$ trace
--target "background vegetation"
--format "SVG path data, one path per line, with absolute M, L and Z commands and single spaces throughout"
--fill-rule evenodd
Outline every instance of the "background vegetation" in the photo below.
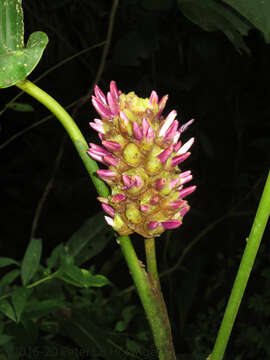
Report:
M 161 95 L 169 94 L 167 110 L 176 109 L 183 124 L 193 116 L 197 121 L 184 137 L 196 136 L 193 156 L 184 163 L 185 169 L 192 169 L 198 190 L 190 198 L 192 210 L 179 230 L 169 231 L 157 241 L 160 273 L 179 359 L 205 359 L 210 353 L 223 312 L 258 203 L 270 161 L 270 107 L 269 103 L 270 23 L 270 6 L 263 2 L 232 0 L 221 1 L 205 0 L 198 5 L 194 0 L 170 1 L 123 0 L 119 2 L 75 0 L 23 0 L 27 40 L 32 31 L 41 30 L 48 34 L 50 41 L 39 65 L 29 78 L 33 80 L 46 73 L 38 84 L 68 108 L 89 142 L 97 142 L 97 136 L 87 125 L 96 115 L 89 100 L 83 101 L 98 77 L 100 87 L 106 91 L 110 80 L 115 80 L 122 92 L 135 91 L 139 96 L 148 97 L 153 88 Z M 155 359 L 155 354 L 147 324 L 113 233 L 104 223 L 94 188 L 71 143 L 66 137 L 60 124 L 38 103 L 26 95 L 10 103 L 19 90 L 10 88 L 1 91 L 0 127 L 1 195 L 1 255 L 15 260 L 1 259 L 0 302 L 0 346 L 2 359 L 45 359 Z M 268 226 L 226 356 L 228 360 L 269 358 L 270 271 L 269 230 Z M 110 21 L 112 32 L 106 59 L 103 53 Z M 143 245 L 138 237 L 133 236 L 136 248 L 141 255 Z M 36 257 L 26 255 L 31 251 Z

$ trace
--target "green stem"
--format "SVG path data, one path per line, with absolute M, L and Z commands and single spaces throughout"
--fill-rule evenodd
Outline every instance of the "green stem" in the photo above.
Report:
M 64 127 L 70 137 L 82 160 L 96 188 L 99 195 L 104 196 L 108 196 L 109 192 L 107 187 L 102 180 L 101 180 L 94 174 L 98 169 L 96 162 L 89 157 L 87 153 L 89 147 L 86 141 L 78 127 L 74 121 L 61 105 L 49 95 L 34 84 L 28 80 L 17 82 L 16 86 L 27 93 L 33 97 L 41 103 L 51 111 L 61 123 Z
M 253 266 L 266 225 L 270 215 L 270 170 L 268 176 L 252 227 L 242 258 L 234 283 L 231 293 L 224 315 L 211 356 L 211 360 L 222 360 L 224 355 L 225 351 L 233 326 L 246 286 Z
M 156 257 L 155 242 L 155 238 L 151 238 L 149 239 L 145 239 L 145 250 L 146 258 L 147 272 L 156 287 L 160 289 L 160 285 L 158 273 L 157 262 Z
M 138 259 L 132 244 L 129 238 L 124 236 L 118 238 L 119 242 L 131 275 L 135 284 L 150 325 L 153 335 L 155 344 L 158 350 L 159 360 L 176 360 L 172 339 L 170 325 L 169 325 L 167 313 L 164 313 L 164 304 L 159 295 L 159 292 L 153 284 L 144 268 L 144 266 Z

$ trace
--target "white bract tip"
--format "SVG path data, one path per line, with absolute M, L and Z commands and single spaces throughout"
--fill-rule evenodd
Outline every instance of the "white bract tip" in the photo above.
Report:
M 166 118 L 164 123 L 161 128 L 159 132 L 159 135 L 160 137 L 165 135 L 166 132 L 172 124 L 177 114 L 175 110 L 172 110 Z
M 194 142 L 194 138 L 189 139 L 179 150 L 178 149 L 177 155 L 180 155 L 185 153 L 190 149 Z

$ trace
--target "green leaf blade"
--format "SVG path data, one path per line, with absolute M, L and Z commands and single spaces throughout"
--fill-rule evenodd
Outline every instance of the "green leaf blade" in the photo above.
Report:
M 0 88 L 4 88 L 12 86 L 18 82 L 24 80 L 34 69 L 37 65 L 48 42 L 48 36 L 43 32 L 38 31 L 31 34 L 28 40 L 26 47 L 24 47 L 24 28 L 23 19 L 22 0 L 1 0 L 0 7 Z
M 76 265 L 80 265 L 89 260 L 101 252 L 105 247 L 110 240 L 110 236 L 105 236 L 105 232 L 107 228 L 104 221 L 104 217 L 103 213 L 99 213 L 92 217 L 85 222 L 68 240 L 66 245 L 68 249 L 68 253 L 74 256 Z
M 16 51 L 7 52 L 4 54 L 0 55 L 0 88 L 4 88 L 12 86 L 18 82 L 24 80 L 34 69 L 37 65 L 48 42 L 48 38 L 46 34 L 42 32 L 35 32 L 30 35 L 26 48 Z
M 224 5 L 213 0 L 205 0 L 201 2 L 194 0 L 178 0 L 178 6 L 182 13 L 192 22 L 199 26 L 206 31 L 222 31 L 233 44 L 240 53 L 243 50 L 248 53 L 250 52 L 243 39 L 243 36 L 247 35 L 251 26 L 248 21 L 242 18 L 231 9 L 225 5 Z
M 14 103 L 7 104 L 7 106 L 6 107 L 15 111 L 22 112 L 34 112 L 34 108 L 29 104 L 17 102 L 12 102 Z
M 5 257 L 0 257 L 0 267 L 5 267 L 11 265 L 15 265 L 19 266 L 19 263 L 15 260 L 11 258 Z
M 24 287 L 19 287 L 12 293 L 11 298 L 12 304 L 16 314 L 16 322 L 19 323 L 20 321 L 21 316 L 26 304 L 27 300 L 30 295 L 32 291 L 31 289 L 28 289 Z
M 23 16 L 23 12 L 21 4 L 22 0 L 2 0 L 0 8 L 0 55 L 9 51 L 13 51 L 21 49 L 24 47 L 24 31 Z
M 258 1 L 250 0 L 223 0 L 223 2 L 229 5 L 237 11 L 244 17 L 249 20 L 252 24 L 264 34 L 265 40 L 268 43 L 270 43 L 270 23 L 269 19 L 270 9 L 270 2 L 263 0 Z
M 21 271 L 21 276 L 23 285 L 26 286 L 30 281 L 33 277 L 38 269 L 40 263 L 42 248 L 42 240 L 40 239 L 32 238 L 27 248 L 22 262 Z
M 2 300 L 1 302 L 0 300 L 0 311 L 6 316 L 14 321 L 16 321 L 16 315 L 14 310 L 10 303 L 6 300 Z

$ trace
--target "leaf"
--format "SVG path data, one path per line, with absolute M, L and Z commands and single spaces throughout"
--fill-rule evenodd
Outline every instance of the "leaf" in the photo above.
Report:
M 270 9 L 270 2 L 267 0 L 261 0 L 257 1 L 251 0 L 222 0 L 236 10 L 244 17 L 249 20 L 252 24 L 264 34 L 265 40 L 268 44 L 270 41 L 270 23 L 269 19 Z
M 21 271 L 21 275 L 22 281 L 24 286 L 28 284 L 35 274 L 39 266 L 41 256 L 42 246 L 42 241 L 43 240 L 39 239 L 32 238 L 27 248 L 22 262 Z
M 32 291 L 31 289 L 28 289 L 24 287 L 19 287 L 12 293 L 11 298 L 11 299 L 16 315 L 16 322 L 19 323 L 20 321 L 21 315 L 23 311 L 26 304 L 27 300 L 30 295 Z
M 0 12 L 0 22 L 1 26 L 0 37 L 0 54 L 4 53 L 8 51 L 13 50 L 20 49 L 24 47 L 24 32 L 23 17 L 23 13 L 20 0 L 7 0 L 1 1 Z
M 2 290 L 8 285 L 12 283 L 20 274 L 20 270 L 15 269 L 13 270 L 12 270 L 3 276 L 0 281 L 0 289 Z
M 56 268 L 60 263 L 61 254 L 62 256 L 64 253 L 64 248 L 63 243 L 61 243 L 57 245 L 52 251 L 49 258 L 47 258 L 46 262 L 49 268 L 49 269 Z
M 111 334 L 107 331 L 106 327 L 100 327 L 95 324 L 92 317 L 90 312 L 87 312 L 87 309 L 83 311 L 74 309 L 72 312 L 72 318 L 68 322 L 63 319 L 60 319 L 61 323 L 61 329 L 63 334 L 77 344 L 83 349 L 102 358 L 107 359 L 114 360 L 127 359 L 126 354 L 122 357 L 120 353 L 116 352 L 110 341 Z
M 48 42 L 48 38 L 46 34 L 42 32 L 35 32 L 30 35 L 26 47 L 24 47 L 24 35 L 23 12 L 21 2 L 21 0 L 6 0 L 1 2 L 0 11 L 0 88 L 4 88 L 9 87 L 26 78 L 31 73 L 38 63 Z
M 0 311 L 4 314 L 9 318 L 13 320 L 14 321 L 16 321 L 16 315 L 13 308 L 12 307 L 10 303 L 6 300 L 2 300 L 1 302 L 0 300 Z
M 71 264 L 70 264 L 63 266 L 63 270 L 59 275 L 58 277 L 63 280 L 67 282 L 75 282 L 74 286 L 75 285 L 83 287 L 102 287 L 102 286 L 110 284 L 110 282 L 105 276 L 101 275 L 92 275 L 89 271 L 85 269 L 81 269 L 75 265 Z
M 0 267 L 4 267 L 15 264 L 19 266 L 19 263 L 15 260 L 11 258 L 5 257 L 0 257 Z
M 33 112 L 34 110 L 34 108 L 29 104 L 27 104 L 16 102 L 8 104 L 7 105 L 6 107 L 15 111 L 22 112 Z
M 218 3 L 213 0 L 205 0 L 199 2 L 195 0 L 178 0 L 178 6 L 182 13 L 191 21 L 202 28 L 207 31 L 214 31 L 221 30 L 233 44 L 238 51 L 245 50 L 248 54 L 250 52 L 243 39 L 243 36 L 248 34 L 248 32 L 251 27 L 249 23 L 236 14 L 231 9 L 220 3 Z
M 11 340 L 12 339 L 14 338 L 11 336 L 6 335 L 2 334 L 1 336 L 0 334 L 0 346 L 4 345 L 5 344 Z
M 159 43 L 160 39 L 159 37 L 157 17 L 151 16 L 151 12 L 148 13 L 146 12 L 147 15 L 138 17 L 136 31 L 134 30 L 123 32 L 123 35 L 115 45 L 114 50 L 113 56 L 113 60 L 115 63 L 120 65 L 135 66 L 139 65 L 143 59 L 149 58 L 159 47 Z
M 123 320 L 121 320 L 116 323 L 115 330 L 121 332 L 126 330 L 130 322 L 135 315 L 138 311 L 136 306 L 132 305 L 130 306 L 125 307 L 122 313 Z
M 68 250 L 68 253 L 74 256 L 76 265 L 80 265 L 92 258 L 103 250 L 111 238 L 111 237 L 104 233 L 107 229 L 106 223 L 104 221 L 104 216 L 101 212 L 86 221 L 71 237 L 67 242 L 66 246 Z
M 51 299 L 49 300 L 41 300 L 43 301 L 35 300 L 26 304 L 24 312 L 24 316 L 31 319 L 34 318 L 43 316 L 59 309 L 66 306 L 66 303 L 62 300 Z

